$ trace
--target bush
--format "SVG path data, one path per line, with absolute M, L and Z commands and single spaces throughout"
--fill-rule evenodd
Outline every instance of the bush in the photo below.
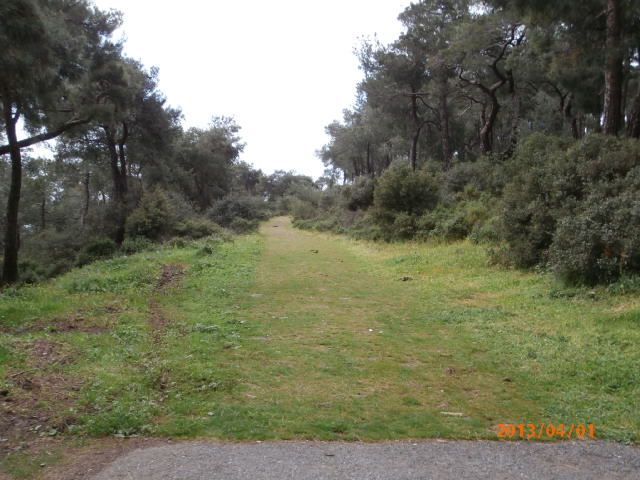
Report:
M 154 244 L 148 239 L 144 237 L 130 237 L 125 239 L 120 247 L 121 252 L 127 255 L 132 255 L 136 253 L 152 249 Z
M 637 259 L 638 247 L 635 239 L 640 237 L 640 223 L 637 219 L 637 200 L 640 190 L 640 144 L 637 140 L 598 135 L 592 135 L 566 149 L 565 141 L 542 135 L 533 135 L 518 148 L 513 164 L 529 167 L 522 168 L 505 190 L 503 209 L 500 216 L 507 248 L 507 259 L 518 266 L 546 265 L 569 283 L 593 283 L 613 280 L 622 273 L 640 271 L 640 263 Z
M 261 197 L 235 194 L 231 194 L 216 202 L 207 212 L 207 217 L 216 223 L 224 227 L 230 227 L 233 221 L 238 218 L 248 220 L 264 220 L 268 219 L 270 215 L 269 206 Z
M 612 282 L 625 275 L 640 272 L 640 200 L 638 196 L 640 185 L 639 181 L 634 189 L 630 189 L 615 197 L 604 198 L 599 195 L 595 195 L 581 205 L 576 215 L 560 219 L 549 252 L 550 265 L 562 280 L 571 285 Z M 640 167 L 636 168 L 633 176 L 640 180 Z
M 306 220 L 311 219 L 317 216 L 318 212 L 317 207 L 313 204 L 311 202 L 294 197 L 289 198 L 289 213 L 293 216 L 294 220 L 297 219 Z
M 82 247 L 83 239 L 87 236 L 78 227 L 61 232 L 51 228 L 45 230 L 29 236 L 25 235 L 20 253 L 21 259 L 19 270 L 22 281 L 33 283 L 65 273 L 77 264 L 78 255 Z
M 418 230 L 418 219 L 420 215 L 436 206 L 439 199 L 439 190 L 435 178 L 424 170 L 413 172 L 407 164 L 395 164 L 386 171 L 375 183 L 373 207 L 369 214 L 360 219 L 358 227 L 360 238 L 380 238 L 388 241 L 412 238 Z M 371 229 L 365 223 L 372 222 L 376 228 Z
M 365 210 L 374 204 L 374 194 L 376 183 L 375 179 L 362 177 L 357 179 L 352 185 L 348 185 L 342 190 L 342 194 L 345 200 L 347 208 L 352 211 L 361 210 Z
M 46 280 L 49 276 L 49 269 L 37 262 L 29 259 L 19 262 L 19 269 L 20 275 L 19 279 L 21 283 L 30 284 L 38 283 Z
M 500 219 L 496 216 L 492 216 L 485 221 L 474 226 L 469 236 L 470 241 L 477 244 L 481 244 L 485 243 L 490 244 L 498 244 L 503 237 Z
M 464 239 L 475 230 L 482 228 L 490 217 L 493 206 L 496 202 L 495 198 L 488 194 L 478 192 L 474 187 L 468 186 L 465 190 L 457 194 L 446 204 L 441 204 L 434 210 L 422 216 L 418 222 L 418 236 L 422 238 L 430 237 L 450 241 Z
M 80 266 L 85 265 L 97 260 L 111 256 L 116 252 L 117 246 L 114 241 L 106 237 L 99 237 L 91 240 L 82 248 L 78 256 L 77 263 Z
M 157 187 L 153 190 L 144 192 L 137 207 L 133 211 L 127 220 L 126 229 L 131 236 L 141 236 L 153 240 L 158 240 L 170 233 L 175 222 L 175 218 L 166 193 L 161 188 Z
M 504 170 L 500 164 L 495 160 L 489 157 L 482 157 L 476 161 L 455 163 L 444 175 L 443 182 L 444 189 L 450 193 L 456 193 L 463 192 L 465 189 L 472 188 L 478 191 L 488 192 L 494 195 L 500 194 L 504 188 L 505 178 L 503 174 Z
M 65 260 L 75 264 L 76 257 L 83 244 L 83 240 L 87 235 L 79 229 L 71 229 L 64 231 L 58 231 L 52 228 L 49 228 L 38 233 L 24 238 L 24 242 L 21 248 L 21 253 L 25 258 L 29 258 L 43 264 L 48 264 L 52 259 L 61 260 Z
M 206 218 L 198 217 L 199 218 L 188 219 L 177 224 L 174 229 L 174 233 L 179 236 L 186 237 L 193 239 L 198 239 L 213 235 L 221 235 L 225 234 L 224 228 L 210 220 Z
M 395 164 L 386 171 L 378 180 L 374 193 L 374 205 L 378 210 L 394 213 L 404 212 L 409 215 L 419 215 L 435 207 L 439 198 L 439 188 L 435 178 L 424 170 L 413 172 L 407 164 Z
M 258 220 L 250 220 L 243 218 L 238 217 L 233 219 L 228 227 L 234 232 L 240 234 L 244 234 L 253 232 L 258 230 L 259 224 Z

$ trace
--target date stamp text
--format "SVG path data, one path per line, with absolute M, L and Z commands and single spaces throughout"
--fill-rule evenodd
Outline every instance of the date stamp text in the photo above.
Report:
M 513 438 L 515 437 L 525 439 L 550 439 L 554 438 L 571 439 L 576 439 L 595 438 L 595 428 L 594 424 L 541 424 L 497 424 L 498 431 L 497 438 Z

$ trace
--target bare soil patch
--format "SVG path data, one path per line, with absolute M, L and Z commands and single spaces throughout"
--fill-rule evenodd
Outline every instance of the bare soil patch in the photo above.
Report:
M 181 281 L 184 276 L 185 272 L 185 265 L 179 264 L 171 264 L 164 267 L 159 280 L 158 284 L 158 288 L 162 289 L 163 288 L 175 286 Z
M 66 430 L 67 426 L 74 421 L 68 408 L 74 405 L 77 394 L 83 383 L 81 379 L 57 373 L 51 367 L 57 365 L 65 365 L 73 362 L 74 354 L 59 343 L 47 338 L 35 339 L 26 350 L 28 354 L 26 369 L 10 373 L 8 377 L 11 385 L 9 389 L 0 392 L 0 439 L 0 456 L 13 451 L 29 450 L 31 443 L 44 436 L 54 436 Z
M 70 447 L 62 442 L 58 445 L 59 448 L 64 447 L 66 452 L 64 460 L 58 464 L 47 469 L 42 476 L 42 480 L 85 480 L 93 476 L 115 460 L 138 449 L 154 447 L 171 444 L 171 440 L 166 439 L 132 438 L 123 439 L 117 438 L 92 439 L 88 445 L 81 447 Z
M 171 264 L 164 267 L 155 290 L 160 293 L 171 288 L 178 287 L 185 275 L 185 266 L 181 264 Z M 150 314 L 149 325 L 151 326 L 154 337 L 157 337 L 169 322 L 165 315 L 160 302 L 154 299 L 149 302 Z
M 62 317 L 48 318 L 50 319 L 41 318 L 33 320 L 29 326 L 21 331 L 25 333 L 37 333 L 44 332 L 52 334 L 62 334 L 72 332 L 76 332 L 98 334 L 110 330 L 112 326 L 116 322 L 117 318 L 125 309 L 122 305 L 106 305 L 93 311 L 79 311 L 73 314 Z

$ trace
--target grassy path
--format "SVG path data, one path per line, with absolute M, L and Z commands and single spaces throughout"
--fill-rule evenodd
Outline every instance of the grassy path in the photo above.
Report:
M 247 326 L 240 348 L 225 351 L 219 367 L 239 381 L 235 388 L 220 393 L 206 425 L 198 423 L 201 434 L 225 438 L 249 438 L 380 439 L 445 437 L 468 438 L 495 438 L 497 423 L 593 423 L 599 436 L 629 440 L 638 438 L 638 394 L 640 355 L 632 347 L 638 339 L 638 297 L 599 300 L 591 298 L 555 298 L 549 279 L 534 275 L 487 268 L 484 254 L 478 246 L 462 244 L 427 247 L 423 245 L 368 246 L 340 238 L 294 230 L 287 219 L 279 218 L 264 225 L 261 231 L 265 244 L 254 286 L 240 300 L 238 315 Z
M 284 437 L 371 439 L 403 437 L 473 436 L 498 417 L 503 402 L 516 405 L 523 402 L 513 401 L 513 387 L 503 382 L 492 372 L 479 372 L 472 366 L 473 354 L 468 358 L 471 340 L 455 333 L 451 327 L 427 324 L 416 280 L 402 281 L 399 274 L 374 268 L 369 257 L 353 251 L 348 242 L 291 229 L 288 220 L 279 219 L 265 225 L 262 232 L 266 239 L 266 246 L 258 272 L 252 307 L 246 315 L 259 334 L 235 354 L 237 365 L 248 382 L 243 402 L 263 419 L 252 427 Z M 461 343 L 465 343 L 464 356 L 459 353 Z M 445 415 L 441 411 L 463 415 Z
M 292 228 L 288 219 L 278 218 L 263 224 L 260 235 L 238 236 L 233 242 L 209 238 L 97 262 L 40 285 L 0 292 L 0 469 L 20 478 L 33 478 L 43 464 L 55 463 L 70 445 L 90 437 L 163 436 L 228 440 L 301 439 L 366 441 L 429 438 L 496 439 L 497 424 L 593 424 L 597 437 L 637 443 L 640 430 L 640 302 L 639 293 L 613 294 L 605 288 L 569 290 L 559 288 L 550 277 L 487 266 L 485 248 L 470 244 L 370 244 Z

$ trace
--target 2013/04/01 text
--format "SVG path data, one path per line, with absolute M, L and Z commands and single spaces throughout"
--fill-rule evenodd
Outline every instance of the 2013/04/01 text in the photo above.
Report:
M 564 439 L 579 438 L 579 439 L 590 438 L 595 438 L 595 428 L 594 424 L 557 424 L 530 424 L 498 424 L 498 438 L 508 438 L 519 437 L 524 439 L 543 438 L 551 438 L 560 437 Z

